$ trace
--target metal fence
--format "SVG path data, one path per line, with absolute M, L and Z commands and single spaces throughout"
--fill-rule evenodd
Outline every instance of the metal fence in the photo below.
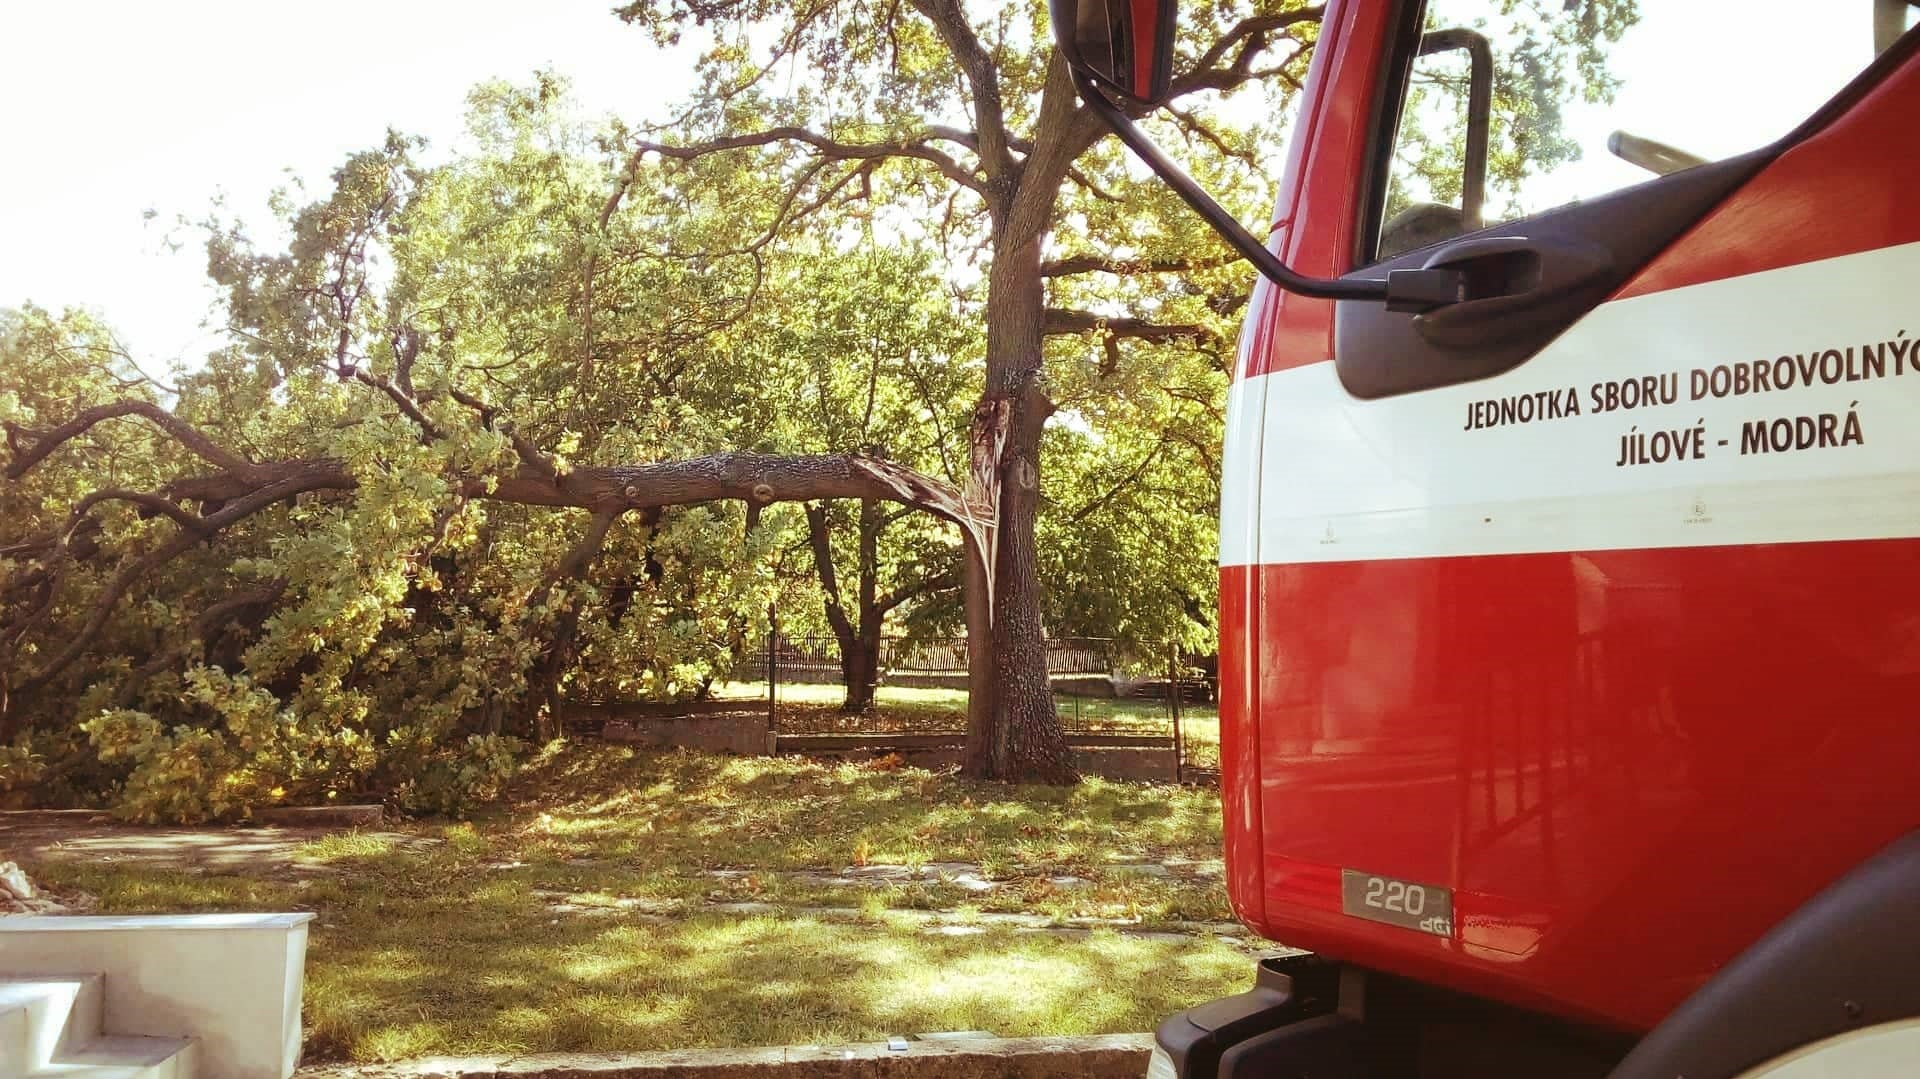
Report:
M 890 635 L 881 640 L 879 664 L 884 682 L 886 674 L 964 676 L 968 670 L 967 640 L 963 637 L 917 639 Z M 798 681 L 815 672 L 828 676 L 825 680 L 838 681 L 840 674 L 840 651 L 837 639 L 830 636 L 806 636 L 794 638 L 779 637 L 774 657 L 784 680 Z M 1114 668 L 1114 641 L 1102 638 L 1060 638 L 1047 641 L 1047 670 L 1049 675 L 1082 674 L 1108 675 Z M 743 654 L 736 669 L 743 672 L 765 671 L 768 663 L 768 648 L 764 642 Z
M 1061 726 L 1068 735 L 1084 741 L 1129 743 L 1149 739 L 1166 746 L 1176 758 L 1175 775 L 1191 778 L 1217 769 L 1216 685 L 1210 657 L 1186 657 L 1172 652 L 1150 673 L 1122 673 L 1116 642 L 1103 638 L 1060 638 L 1048 640 L 1046 663 Z M 780 687 L 803 684 L 838 685 L 842 680 L 838 640 L 832 636 L 770 637 L 741 656 L 735 676 L 766 678 L 769 721 L 784 735 L 854 733 L 936 735 L 965 733 L 965 707 L 883 707 L 876 716 L 842 716 L 817 710 L 775 709 L 775 702 L 788 699 Z M 965 637 L 922 639 L 889 636 L 880 643 L 880 686 L 966 690 L 969 663 Z

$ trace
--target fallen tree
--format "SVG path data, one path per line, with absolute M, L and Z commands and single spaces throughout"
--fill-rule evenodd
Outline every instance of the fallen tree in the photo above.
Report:
M 255 461 L 219 444 L 209 435 L 150 402 L 124 400 L 87 409 L 55 428 L 34 430 L 4 423 L 10 455 L 4 475 L 17 481 L 69 442 L 109 419 L 139 418 L 216 468 L 145 491 L 108 489 L 86 495 L 55 530 L 8 545 L 7 556 L 22 567 L 0 592 L 32 597 L 8 610 L 0 624 L 0 738 L 14 733 L 8 720 L 18 714 L 15 700 L 43 688 L 92 645 L 108 617 L 138 581 L 196 545 L 215 543 L 222 532 L 271 507 L 321 492 L 354 493 L 361 481 L 338 459 Z M 928 512 L 959 525 L 970 550 L 977 549 L 982 526 L 963 491 L 887 460 L 854 454 L 804 456 L 725 452 L 687 460 L 568 468 L 522 439 L 514 439 L 519 465 L 500 475 L 461 474 L 447 477 L 460 498 L 531 506 L 587 510 L 593 519 L 585 535 L 536 590 L 533 606 L 560 580 L 579 578 L 598 554 L 612 523 L 631 512 L 727 500 L 757 508 L 781 502 L 851 499 L 892 502 Z M 91 602 L 79 627 L 54 627 L 51 619 L 66 564 L 103 558 L 95 512 L 115 501 L 170 520 L 177 528 L 166 541 L 123 558 L 105 589 Z M 362 373 L 360 379 L 379 388 L 430 437 L 440 436 L 414 396 Z M 21 646 L 36 632 L 51 633 L 64 642 L 31 671 L 22 661 Z M 491 408 L 471 402 L 479 421 L 491 420 Z

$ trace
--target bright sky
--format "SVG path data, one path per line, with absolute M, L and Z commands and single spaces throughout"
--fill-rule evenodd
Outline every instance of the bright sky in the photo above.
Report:
M 216 339 L 198 327 L 212 299 L 197 238 L 185 232 L 178 252 L 167 251 L 166 237 L 179 215 L 200 219 L 217 193 L 225 191 L 231 211 L 264 226 L 267 195 L 293 170 L 320 192 L 331 169 L 350 152 L 377 144 L 388 127 L 425 136 L 442 149 L 461 135 L 465 93 L 475 84 L 496 77 L 524 82 L 542 66 L 571 78 L 583 108 L 635 120 L 654 118 L 688 91 L 690 61 L 662 63 L 641 33 L 611 16 L 612 0 L 335 0 L 321 5 L 280 0 L 201 0 L 172 4 L 108 0 L 87 3 L 10 1 L 0 5 L 0 102 L 5 102 L 5 162 L 0 167 L 0 305 L 91 306 L 105 315 L 152 371 L 178 356 L 194 360 Z
M 1533 208 L 1543 208 L 1576 196 L 1588 197 L 1649 179 L 1653 175 L 1614 156 L 1606 148 L 1606 136 L 1617 128 L 1713 160 L 1755 149 L 1783 135 L 1825 103 L 1873 59 L 1872 0 L 1833 0 L 1811 7 L 1798 0 L 1640 0 L 1641 17 L 1609 54 L 1611 69 L 1622 79 L 1613 104 L 1571 104 L 1564 115 L 1568 130 L 1583 147 L 1583 159 L 1557 171 Z M 1486 0 L 1429 0 L 1437 10 L 1486 10 Z
M 319 5 L 272 0 L 198 0 L 180 4 L 103 0 L 85 4 L 12 0 L 0 9 L 0 102 L 5 102 L 7 161 L 0 168 L 0 304 L 83 305 L 102 311 L 151 370 L 177 357 L 195 361 L 216 339 L 199 326 L 212 301 L 196 236 L 179 231 L 177 252 L 166 244 L 178 216 L 202 217 L 217 192 L 261 234 L 267 194 L 292 170 L 321 191 L 328 171 L 348 153 L 378 143 L 388 126 L 427 137 L 441 149 L 459 137 L 466 90 L 490 77 L 523 80 L 543 66 L 571 78 L 583 108 L 636 120 L 655 118 L 690 89 L 689 58 L 653 55 L 640 32 L 611 17 L 612 0 L 338 0 Z M 1870 0 L 1842 0 L 1809 8 L 1798 0 L 1643 0 L 1643 21 L 1619 45 L 1614 64 L 1626 83 L 1615 106 L 1570 108 L 1567 122 L 1586 149 L 1586 160 L 1547 180 L 1551 202 L 1598 193 L 1648 176 L 1605 152 L 1605 134 L 1617 126 L 1710 157 L 1746 150 L 1786 131 L 1870 59 Z M 1489 0 L 1433 0 L 1458 10 L 1485 12 Z

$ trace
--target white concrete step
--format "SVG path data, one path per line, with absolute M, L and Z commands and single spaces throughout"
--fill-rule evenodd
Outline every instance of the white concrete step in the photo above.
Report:
M 112 1035 L 103 1035 L 82 1049 L 61 1054 L 39 1069 L 26 1073 L 23 1079 L 195 1079 L 194 1066 L 197 1044 L 194 1039 Z
M 102 1031 L 102 977 L 98 974 L 20 976 L 0 978 L 0 1079 L 28 1074 L 47 1065 L 53 1058 L 88 1046 Z
M 38 979 L 80 970 L 104 973 L 104 1029 L 119 1034 L 194 1039 L 193 1065 L 203 1079 L 289 1079 L 298 1063 L 304 961 L 311 913 L 134 916 L 24 916 L 0 918 L 0 976 Z M 163 1071 L 146 1062 L 147 1071 L 50 1074 L 43 1079 L 128 1079 L 187 1079 L 172 1062 Z M 89 1066 L 119 1066 L 126 1062 L 92 1061 Z

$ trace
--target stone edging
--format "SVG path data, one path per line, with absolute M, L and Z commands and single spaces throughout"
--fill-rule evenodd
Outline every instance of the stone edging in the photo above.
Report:
M 1148 1033 L 1091 1036 L 904 1041 L 904 1049 L 891 1049 L 889 1043 L 864 1043 L 835 1047 L 809 1046 L 667 1051 L 625 1054 L 589 1053 L 426 1059 L 383 1064 L 313 1066 L 299 1070 L 293 1079 L 654 1079 L 671 1075 L 677 1079 L 1109 1079 L 1137 1079 L 1145 1070 L 1153 1039 Z

